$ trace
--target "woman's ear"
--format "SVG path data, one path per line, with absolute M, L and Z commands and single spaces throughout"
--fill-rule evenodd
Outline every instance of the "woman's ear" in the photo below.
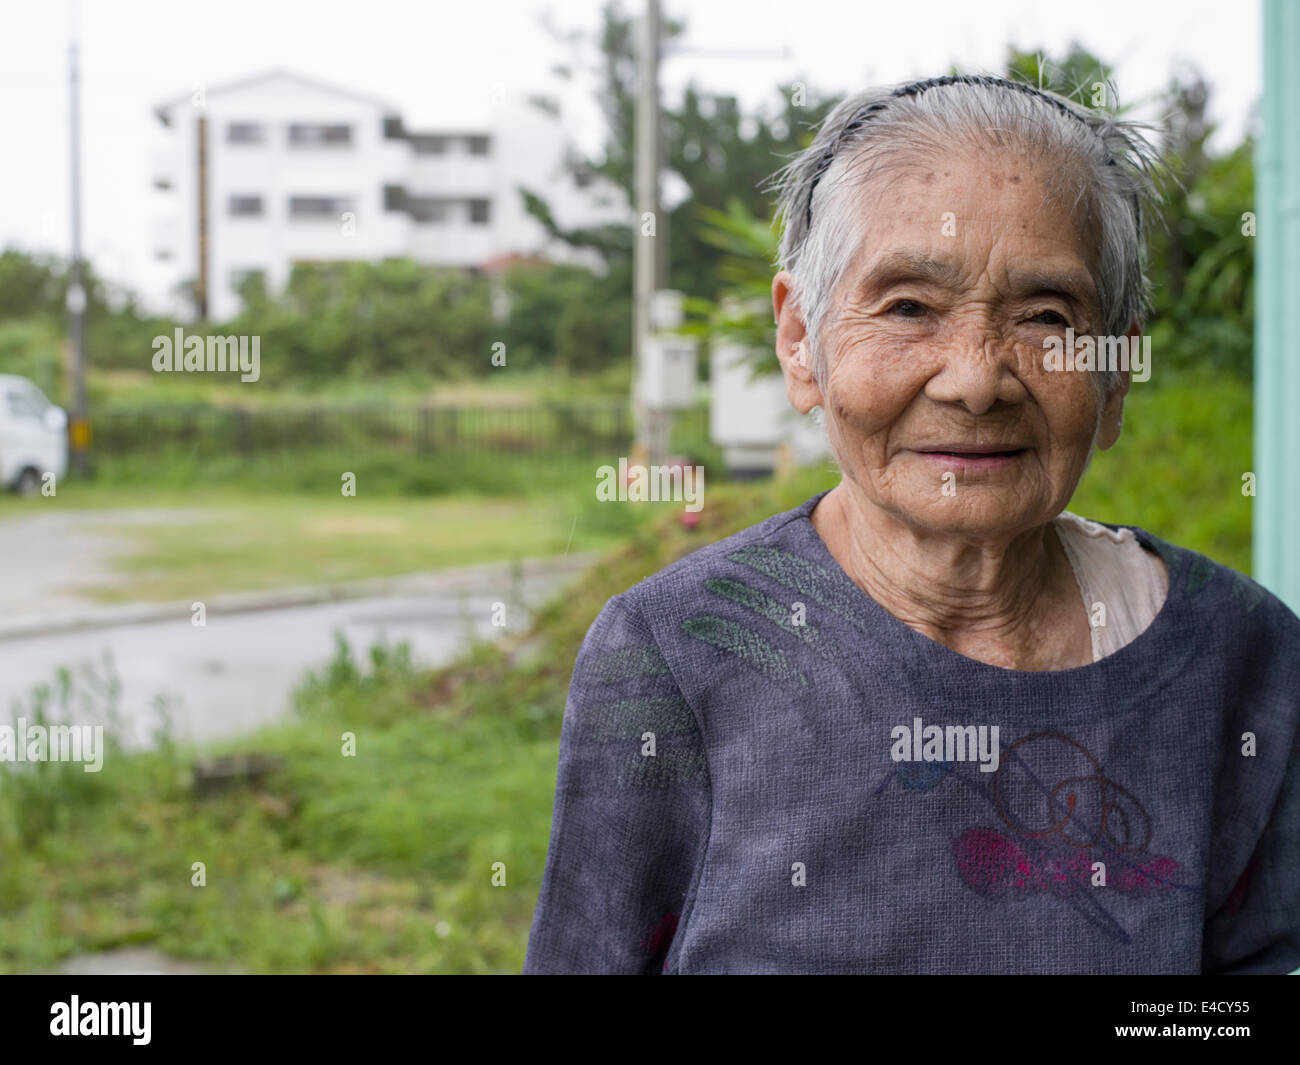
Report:
M 1105 399 L 1101 414 L 1096 444 L 1099 450 L 1106 450 L 1114 446 L 1120 437 L 1123 420 L 1123 404 L 1131 385 L 1130 370 L 1120 370 L 1118 379 Z M 1135 322 L 1129 328 L 1129 336 L 1130 350 L 1134 350 L 1136 345 L 1141 343 L 1140 324 Z
M 1105 401 L 1101 415 L 1099 429 L 1096 440 L 1096 446 L 1101 450 L 1108 450 L 1119 440 L 1123 421 L 1123 402 L 1129 388 L 1129 373 L 1122 370 L 1119 380 L 1111 390 Z
M 789 401 L 801 415 L 824 403 L 815 378 L 807 345 L 806 329 L 800 310 L 791 295 L 793 280 L 787 271 L 781 271 L 774 279 L 772 285 L 773 308 L 777 327 L 776 352 L 784 374 Z

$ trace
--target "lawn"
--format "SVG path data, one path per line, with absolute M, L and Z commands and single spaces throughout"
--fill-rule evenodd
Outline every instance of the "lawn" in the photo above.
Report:
M 261 380 L 254 387 L 216 375 L 160 374 L 147 370 L 114 370 L 92 369 L 88 381 L 93 404 L 125 407 L 168 403 L 213 404 L 219 406 L 270 406 L 307 403 L 422 403 L 473 406 L 509 405 L 582 398 L 626 398 L 630 390 L 630 367 L 626 361 L 620 361 L 601 372 L 572 375 L 548 369 L 511 368 L 508 372 L 448 380 L 431 376 L 333 377 L 317 382 L 298 382 L 277 387 Z
M 55 511 L 84 514 L 87 529 L 104 531 L 124 546 L 114 548 L 113 578 L 78 590 L 97 602 L 163 601 L 399 575 L 416 571 L 608 549 L 674 504 L 617 507 L 595 500 L 595 462 L 570 457 L 537 464 L 531 477 L 517 468 L 507 474 L 528 488 L 513 495 L 452 493 L 424 495 L 384 489 L 359 466 L 356 496 L 344 496 L 336 471 L 320 477 L 315 492 L 296 487 L 281 492 L 253 482 L 245 489 L 229 483 L 120 483 L 114 480 L 68 483 L 53 498 L 0 496 L 0 520 Z M 155 520 L 143 513 L 138 524 L 115 524 L 105 511 L 160 511 Z M 508 468 L 512 460 L 497 456 L 491 460 Z
M 113 529 L 131 540 L 131 551 L 115 563 L 126 581 L 84 589 L 93 599 L 106 603 L 204 598 L 221 594 L 399 575 L 411 572 L 608 548 L 618 542 L 615 534 L 590 527 L 575 510 L 558 501 L 443 498 L 432 500 L 289 497 L 205 506 L 201 522 L 187 524 L 168 522 Z

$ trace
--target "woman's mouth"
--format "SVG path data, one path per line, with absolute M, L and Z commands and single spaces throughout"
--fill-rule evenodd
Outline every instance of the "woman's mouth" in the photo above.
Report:
M 945 446 L 938 448 L 916 449 L 916 453 L 928 460 L 942 465 L 947 469 L 985 470 L 1011 465 L 1028 452 L 1028 448 L 999 449 L 990 447 L 964 447 L 957 445 Z

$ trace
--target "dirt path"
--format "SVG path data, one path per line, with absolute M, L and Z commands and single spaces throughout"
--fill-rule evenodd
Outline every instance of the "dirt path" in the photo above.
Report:
M 77 511 L 69 510 L 7 517 L 0 521 L 0 617 L 31 613 L 49 613 L 91 606 L 94 602 L 77 590 L 82 587 L 121 584 L 127 579 L 116 571 L 114 559 L 137 548 L 130 536 L 115 534 L 114 529 L 139 525 L 186 524 L 201 521 L 209 512 L 195 508 L 143 508 L 139 509 Z

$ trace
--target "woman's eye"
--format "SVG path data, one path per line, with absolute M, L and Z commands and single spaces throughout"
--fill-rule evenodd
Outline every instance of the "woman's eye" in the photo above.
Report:
M 1030 320 L 1039 324 L 1054 326 L 1066 326 L 1069 324 L 1063 316 L 1059 312 L 1052 310 L 1044 310 L 1033 316 Z
M 908 318 L 914 318 L 922 316 L 925 312 L 925 307 L 916 301 L 910 300 L 901 300 L 890 306 L 889 312 Z

